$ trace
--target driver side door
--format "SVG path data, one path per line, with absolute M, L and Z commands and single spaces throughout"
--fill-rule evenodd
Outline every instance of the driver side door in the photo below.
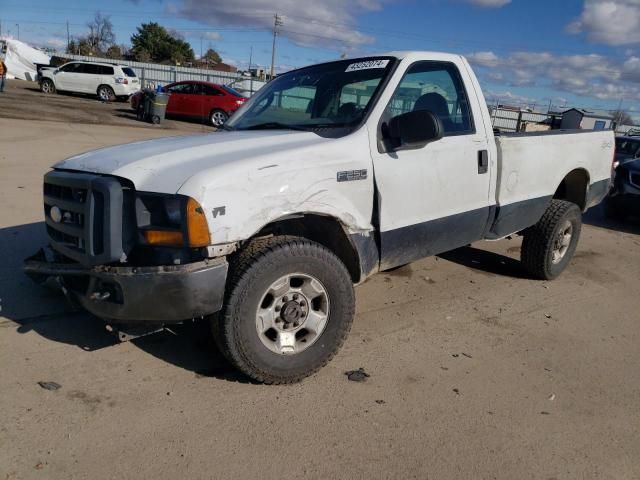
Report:
M 395 116 L 414 110 L 429 110 L 439 118 L 444 128 L 444 137 L 421 148 L 382 151 L 380 139 L 372 152 L 378 196 L 379 226 L 381 250 L 381 269 L 389 269 L 422 258 L 454 249 L 483 238 L 490 211 L 489 147 L 480 112 L 472 111 L 466 86 L 465 70 L 452 62 L 421 61 L 413 64 L 408 68 L 388 104 L 381 119 L 378 137 L 382 136 L 385 123 Z
M 72 62 L 74 63 L 69 63 L 59 68 L 55 74 L 56 89 L 67 91 L 78 91 L 78 87 L 81 82 L 82 70 L 82 63 Z

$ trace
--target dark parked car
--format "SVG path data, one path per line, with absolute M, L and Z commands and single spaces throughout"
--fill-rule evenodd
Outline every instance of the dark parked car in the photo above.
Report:
M 230 87 L 201 81 L 182 81 L 167 85 L 164 90 L 170 94 L 166 113 L 169 115 L 200 119 L 208 119 L 213 126 L 221 127 L 233 112 L 242 106 L 247 99 Z M 131 107 L 137 111 L 143 96 L 141 92 L 131 97 Z
M 616 151 L 614 180 L 610 195 L 607 200 L 606 205 L 607 215 L 614 218 L 622 220 L 631 215 L 636 215 L 640 216 L 640 137 L 620 137 L 616 139 Z

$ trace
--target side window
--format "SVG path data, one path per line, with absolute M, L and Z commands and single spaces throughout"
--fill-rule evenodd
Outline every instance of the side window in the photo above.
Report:
M 87 74 L 98 74 L 100 70 L 101 67 L 98 65 L 88 63 L 86 64 L 82 64 L 82 73 Z
M 421 110 L 428 110 L 435 114 L 442 122 L 445 136 L 471 134 L 476 133 L 466 91 L 458 70 L 454 64 L 446 62 L 434 62 L 428 61 L 415 63 L 409 68 L 395 92 L 389 104 L 385 113 L 388 118 L 412 111 Z
M 223 95 L 219 90 L 211 86 L 207 85 L 202 85 L 202 88 L 204 95 L 211 96 L 219 96 Z
M 194 84 L 189 85 L 191 86 L 191 90 L 185 93 L 189 94 L 198 95 L 202 94 L 203 89 L 201 84 L 194 83 Z
M 82 71 L 81 69 L 82 65 L 83 64 L 75 63 L 70 63 L 61 67 L 59 70 L 63 72 L 70 73 L 78 73 Z
M 192 93 L 192 85 L 187 83 L 183 83 L 181 84 L 177 84 L 172 86 L 168 88 L 169 93 L 184 94 L 188 94 Z
M 102 75 L 114 75 L 114 68 L 109 66 L 100 66 L 100 68 L 99 73 Z
M 606 122 L 601 120 L 597 120 L 599 121 L 595 121 L 594 129 L 597 130 L 604 130 L 606 125 Z
M 126 77 L 133 78 L 137 77 L 135 72 L 132 68 L 124 67 L 123 66 L 122 71 Z

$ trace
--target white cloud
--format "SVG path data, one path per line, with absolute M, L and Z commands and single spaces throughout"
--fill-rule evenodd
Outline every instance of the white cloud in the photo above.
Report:
M 536 99 L 522 95 L 516 94 L 510 91 L 490 91 L 485 92 L 485 98 L 489 103 L 493 103 L 498 102 L 501 104 L 532 105 L 536 103 Z
M 215 40 L 213 41 L 219 40 L 223 37 L 222 36 L 219 32 L 209 31 L 204 34 L 204 38 L 208 39 L 209 40 Z
M 490 51 L 485 51 L 483 52 L 478 52 L 467 55 L 467 59 L 472 63 L 482 66 L 487 67 L 495 67 L 500 64 L 500 60 L 498 56 L 494 53 Z
M 276 12 L 283 18 L 284 24 L 281 28 L 281 34 L 299 44 L 310 46 L 320 45 L 334 47 L 346 45 L 352 47 L 374 43 L 374 38 L 358 30 L 356 24 L 356 18 L 363 13 L 381 9 L 383 0 L 356 0 L 347 2 L 340 0 L 238 0 L 219 2 L 202 2 L 198 0 L 184 0 L 184 5 L 177 10 L 177 14 L 188 19 L 211 25 L 228 25 L 256 27 L 268 30 L 272 29 Z
M 466 2 L 480 7 L 487 8 L 499 8 L 511 3 L 512 0 L 465 0 Z
M 48 37 L 44 42 L 44 46 L 58 50 L 60 50 L 67 47 L 67 43 L 66 39 L 61 38 L 57 37 Z
M 612 45 L 624 45 L 640 43 L 640 0 L 585 0 L 584 8 L 580 16 L 566 27 L 569 33 L 586 33 L 590 41 Z
M 632 56 L 623 61 L 616 61 L 610 58 L 595 54 L 575 55 L 557 55 L 547 52 L 515 52 L 503 57 L 499 56 L 492 52 L 478 52 L 467 55 L 468 60 L 478 69 L 481 77 L 492 83 L 515 87 L 532 86 L 551 88 L 556 91 L 567 92 L 577 95 L 610 101 L 622 99 L 629 101 L 640 101 L 640 57 Z

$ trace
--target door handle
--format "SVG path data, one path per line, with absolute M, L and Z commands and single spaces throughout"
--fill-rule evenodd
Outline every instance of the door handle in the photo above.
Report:
M 486 174 L 488 171 L 489 162 L 488 155 L 488 151 L 486 150 L 482 150 L 478 152 L 478 174 Z

